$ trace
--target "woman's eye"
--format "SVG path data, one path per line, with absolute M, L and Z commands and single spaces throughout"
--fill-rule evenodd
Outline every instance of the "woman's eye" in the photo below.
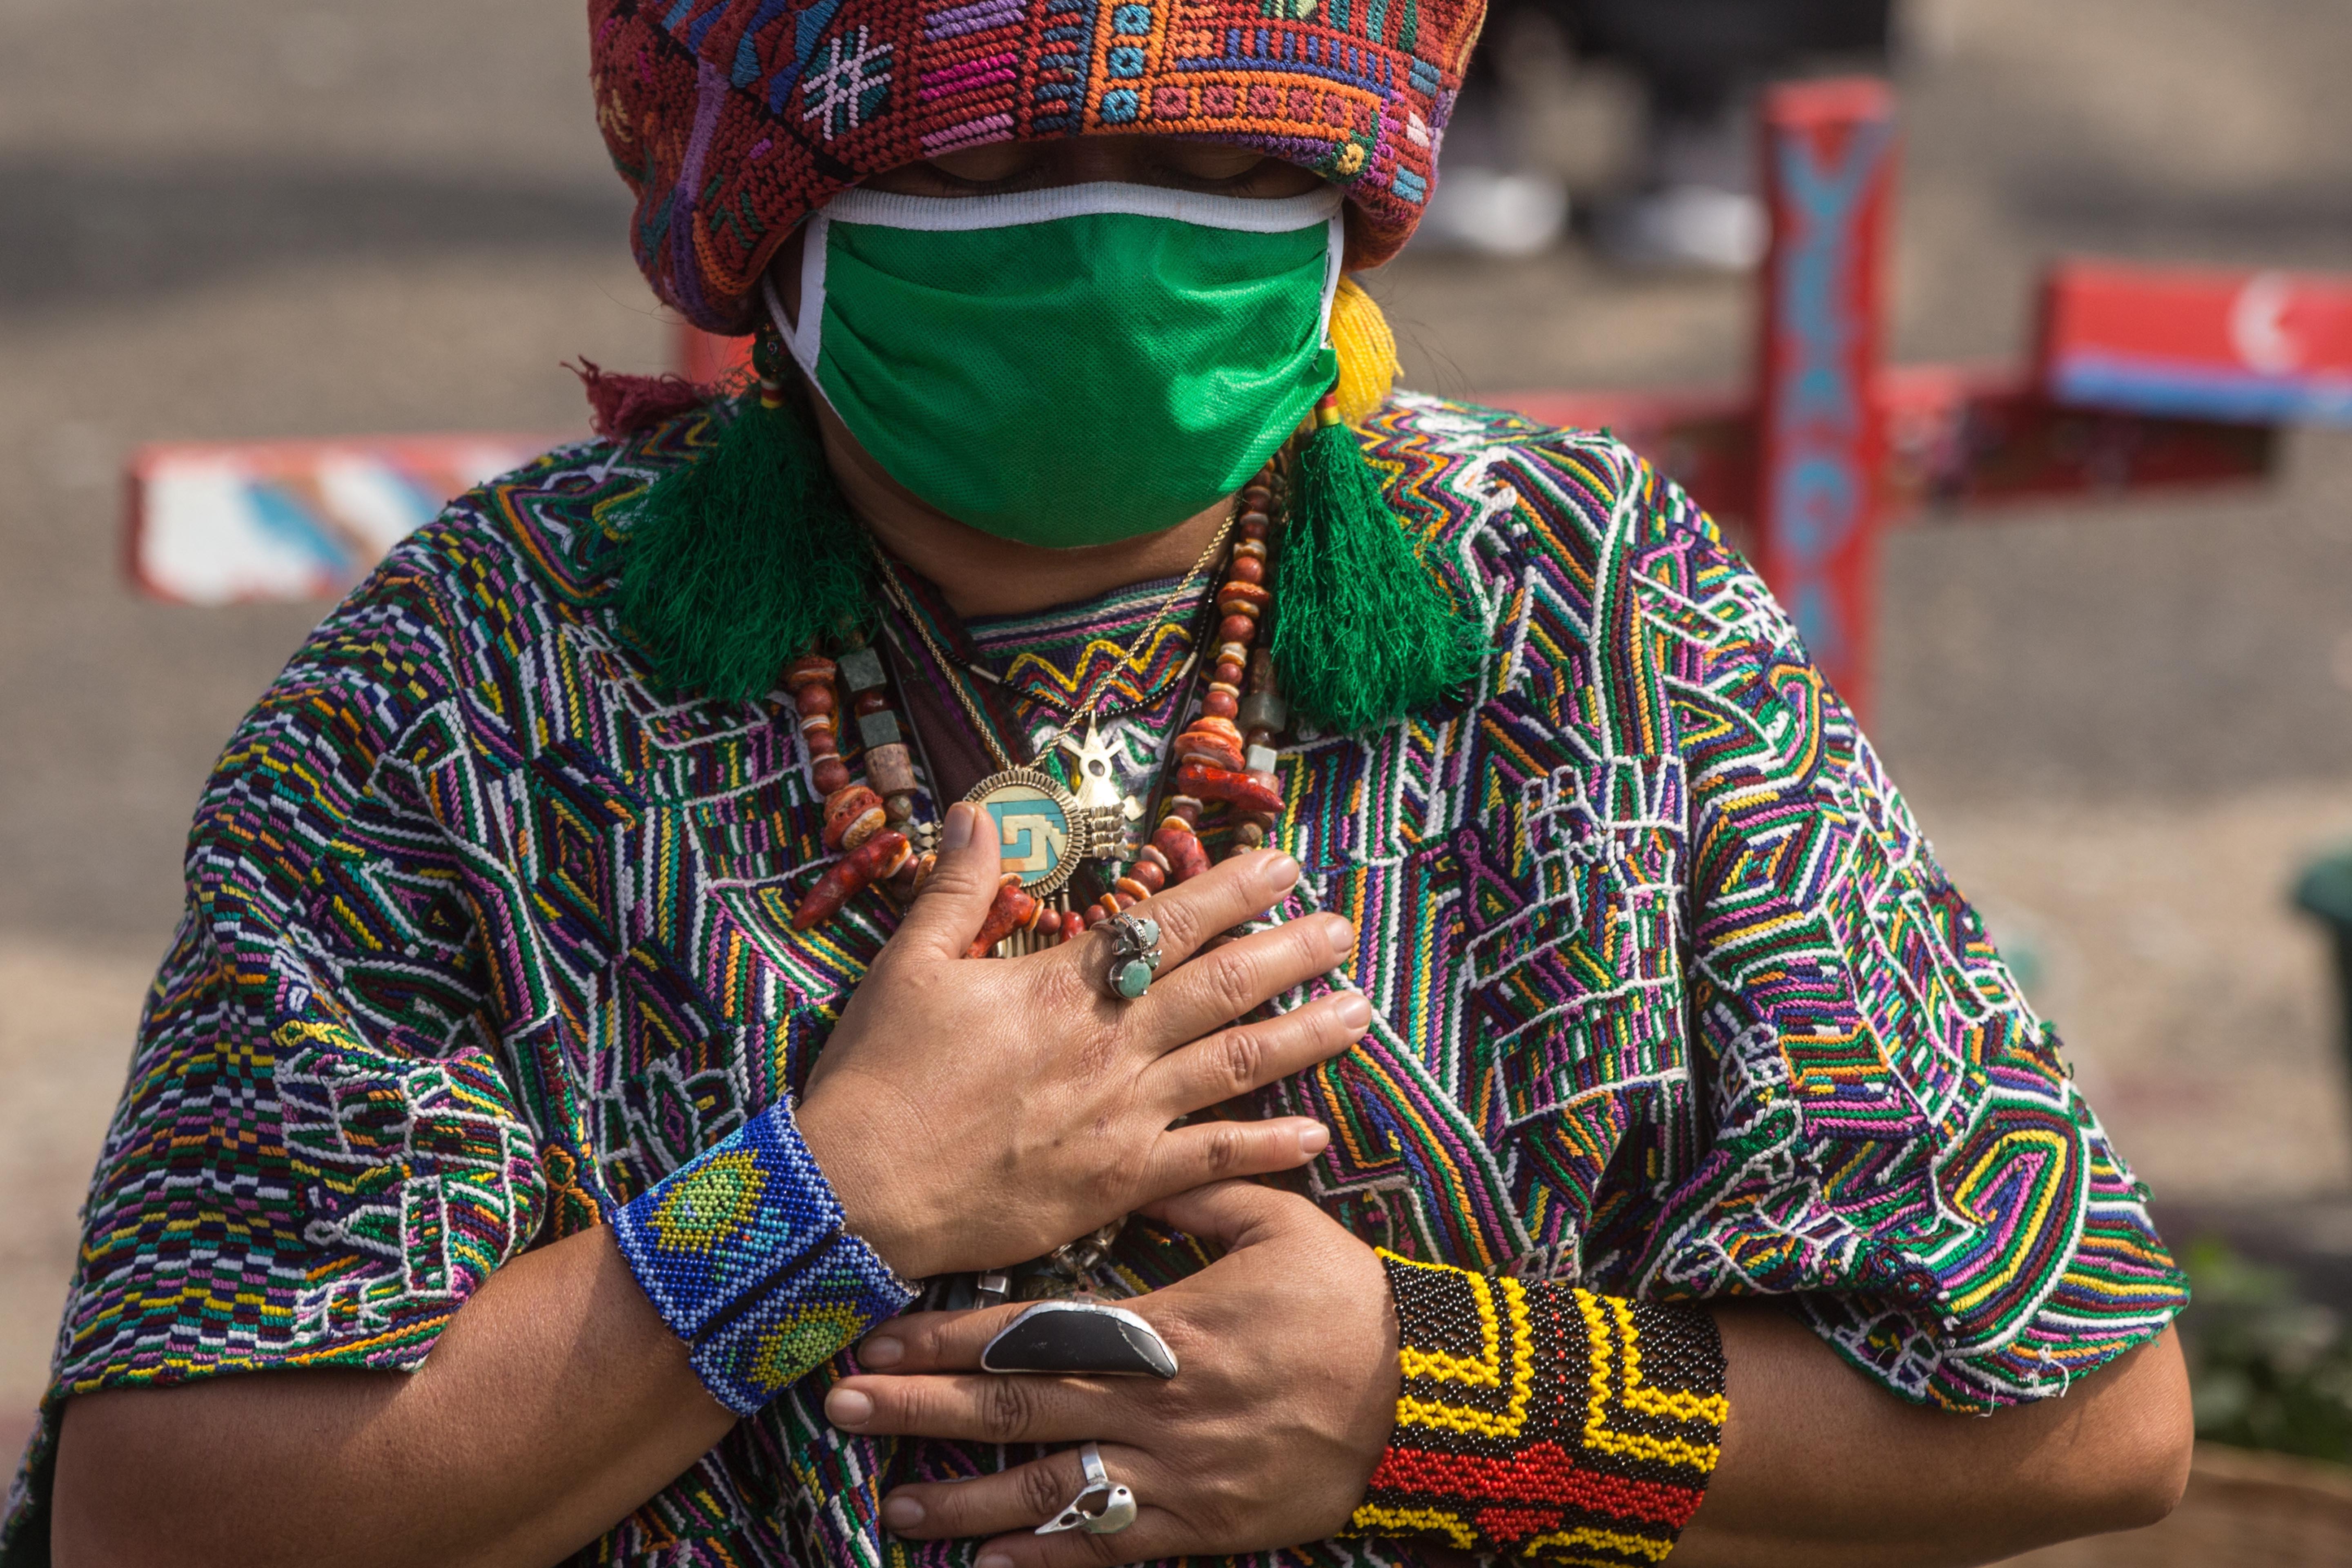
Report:
M 917 166 L 941 184 L 952 187 L 984 186 L 1006 184 L 1028 172 L 1037 160 L 1034 150 L 1021 144 L 996 144 L 942 154 Z
M 1224 185 L 1243 184 L 1262 174 L 1272 160 L 1255 153 L 1223 149 L 1202 149 L 1197 153 L 1175 155 L 1169 160 L 1169 171 L 1182 179 L 1196 184 Z
M 1213 146 L 1192 148 L 1179 144 L 1159 161 L 1159 177 L 1162 182 L 1224 195 L 1271 198 L 1301 195 L 1319 184 L 1319 177 L 1308 169 L 1244 149 Z

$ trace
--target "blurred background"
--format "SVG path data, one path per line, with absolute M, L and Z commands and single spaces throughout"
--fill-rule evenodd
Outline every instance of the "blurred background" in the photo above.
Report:
M 667 363 L 673 338 L 625 252 L 626 201 L 593 127 L 580 0 L 299 4 L 299 0 L 0 0 L 0 1442 L 20 1431 L 40 1393 L 86 1179 L 123 1072 L 143 989 L 174 925 L 186 819 L 219 745 L 324 606 L 193 608 L 139 598 L 121 568 L 121 465 L 140 441 L 446 430 L 566 433 L 586 426 L 569 357 L 644 371 Z M 2352 837 L 2352 431 L 2295 430 L 2275 483 L 2221 494 L 2031 510 L 1894 532 L 1885 548 L 1874 734 L 1945 859 L 2010 951 L 2178 1246 L 2198 1249 L 2206 1331 L 2200 1417 L 2232 1441 L 2352 1459 L 2352 1169 L 2342 1025 L 2326 937 L 2287 898 L 2304 866 Z M 1411 385 L 1432 392 L 1741 384 L 1751 359 L 1760 218 L 1748 195 L 1751 96 L 1764 75 L 1859 64 L 1894 75 L 1905 132 L 1891 333 L 1896 360 L 2001 361 L 2022 354 L 2040 268 L 2058 252 L 2352 271 L 2352 5 L 2330 0 L 1822 0 L 1759 35 L 1703 21 L 1727 0 L 1562 0 L 1497 15 L 1444 166 L 1456 198 L 1404 256 L 1367 280 L 1398 328 Z M 2252 1557 L 2242 1528 L 2210 1561 L 2352 1561 L 2352 1491 L 2333 1470 L 2239 1472 L 2223 1458 L 2200 1469 L 2206 1501 L 2243 1494 L 2336 1535 L 2341 1555 Z M 1681 56 L 1642 19 L 1689 22 Z

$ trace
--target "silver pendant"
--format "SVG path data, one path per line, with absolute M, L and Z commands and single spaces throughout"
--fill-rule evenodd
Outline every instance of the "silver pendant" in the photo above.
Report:
M 1109 858 L 1122 847 L 1124 816 L 1118 806 L 1085 805 L 1049 774 L 1034 768 L 1012 768 L 983 779 L 968 793 L 966 800 L 982 806 L 997 826 L 1003 869 L 1021 875 L 1023 889 L 1041 899 L 1062 889 L 1084 860 Z
M 1124 822 L 1132 822 L 1143 816 L 1143 803 L 1134 795 L 1123 793 L 1118 785 L 1115 762 L 1119 749 L 1116 737 L 1103 732 L 1098 718 L 1090 718 L 1084 740 L 1067 732 L 1059 737 L 1058 747 L 1073 756 L 1076 800 L 1088 808 L 1118 808 Z

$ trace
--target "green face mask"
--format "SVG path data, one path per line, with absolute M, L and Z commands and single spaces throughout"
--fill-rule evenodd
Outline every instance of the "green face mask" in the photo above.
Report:
M 1058 549 L 1103 543 L 1172 527 L 1246 483 L 1332 384 L 1337 361 L 1325 335 L 1342 247 L 1339 192 L 1328 188 L 1290 199 L 1253 200 L 1115 183 L 971 198 L 919 197 L 851 189 L 809 220 L 797 331 L 769 290 L 769 306 L 799 363 L 852 434 L 897 481 L 948 515 L 998 537 Z

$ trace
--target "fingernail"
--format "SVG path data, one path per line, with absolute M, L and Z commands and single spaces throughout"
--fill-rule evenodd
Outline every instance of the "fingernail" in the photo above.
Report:
M 1298 1145 L 1301 1155 L 1309 1158 L 1319 1155 L 1330 1143 L 1330 1133 L 1324 1126 L 1316 1125 L 1302 1130 L 1298 1135 Z
M 870 1397 L 858 1391 L 837 1387 L 827 1395 L 824 1406 L 828 1420 L 837 1426 L 851 1429 L 861 1427 L 873 1416 L 874 1404 Z
M 1265 864 L 1263 873 L 1265 886 L 1277 895 L 1288 892 L 1298 881 L 1301 872 L 1299 863 L 1288 854 L 1278 853 Z
M 1009 1555 L 999 1552 L 983 1553 L 974 1563 L 974 1568 L 1013 1568 L 1013 1561 Z
M 905 1531 L 919 1526 L 925 1518 L 925 1510 L 919 1501 L 910 1497 L 895 1495 L 885 1500 L 882 1509 L 883 1521 L 892 1531 Z
M 864 1342 L 857 1353 L 857 1359 L 865 1367 L 880 1369 L 896 1365 L 904 1359 L 905 1348 L 901 1340 L 885 1335 L 877 1335 Z
M 1335 962 L 1343 960 L 1352 955 L 1355 935 L 1354 926 L 1343 917 L 1330 916 L 1324 922 L 1324 935 L 1328 948 Z
M 1369 1000 L 1361 992 L 1349 991 L 1340 994 L 1333 1009 L 1336 1019 L 1343 1026 L 1359 1033 L 1368 1027 L 1373 1015 Z
M 954 851 L 965 847 L 972 837 L 978 808 L 966 802 L 957 802 L 950 807 L 944 821 L 941 841 L 943 851 Z

